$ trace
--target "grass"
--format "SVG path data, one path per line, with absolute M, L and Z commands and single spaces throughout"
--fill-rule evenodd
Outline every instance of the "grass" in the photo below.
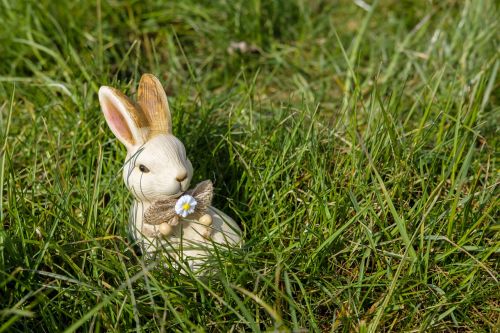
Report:
M 500 328 L 499 257 L 498 127 L 499 7 L 494 1 L 258 1 L 41 1 L 0 2 L 0 143 L 2 148 L 0 158 L 0 332 L 111 331 L 238 331 L 407 332 L 426 331 L 495 332 Z M 175 133 L 184 142 L 195 169 L 194 182 L 212 178 L 217 190 L 215 205 L 235 218 L 244 231 L 245 244 L 241 249 L 213 254 L 217 273 L 206 278 L 183 274 L 135 256 L 126 238 L 129 198 L 120 175 L 125 152 L 107 128 L 96 98 L 98 86 L 108 84 L 134 95 L 138 79 L 144 71 L 159 75 L 170 97 Z M 245 41 L 250 49 L 243 53 L 231 48 L 231 42 Z

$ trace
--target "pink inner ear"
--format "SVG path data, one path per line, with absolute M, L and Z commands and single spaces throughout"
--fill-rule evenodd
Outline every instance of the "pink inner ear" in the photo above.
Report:
M 134 145 L 135 141 L 130 130 L 128 125 L 125 119 L 121 113 L 109 99 L 106 99 L 104 103 L 105 104 L 103 108 L 108 124 L 112 130 L 119 140 L 130 145 Z

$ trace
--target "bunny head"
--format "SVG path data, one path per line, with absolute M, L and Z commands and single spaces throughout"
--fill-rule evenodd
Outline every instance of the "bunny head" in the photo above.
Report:
M 141 78 L 138 90 L 137 105 L 118 90 L 110 87 L 104 86 L 99 89 L 99 101 L 107 123 L 114 134 L 127 148 L 127 156 L 123 171 L 124 182 L 137 200 L 150 202 L 160 199 L 179 196 L 188 189 L 192 177 L 193 171 L 191 163 L 187 157 L 184 146 L 172 133 L 172 123 L 166 94 L 159 80 L 151 74 L 144 74 Z

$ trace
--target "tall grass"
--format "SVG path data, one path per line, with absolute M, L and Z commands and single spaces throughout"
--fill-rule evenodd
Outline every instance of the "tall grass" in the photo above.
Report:
M 0 188 L 2 195 L 0 215 L 0 332 L 25 331 L 273 331 L 496 331 L 499 326 L 499 174 L 497 165 L 499 116 L 497 75 L 499 66 L 498 5 L 493 1 L 257 1 L 121 1 L 71 2 L 41 0 L 0 3 Z M 234 217 L 244 231 L 245 246 L 231 251 L 214 251 L 211 276 L 184 275 L 164 262 L 149 262 L 136 255 L 125 235 L 130 199 L 120 176 L 125 152 L 105 125 L 96 96 L 99 85 L 114 85 L 133 97 L 139 76 L 148 71 L 160 77 L 170 97 L 175 133 L 184 143 L 195 168 L 193 183 L 206 178 L 216 182 L 215 205 Z M 235 50 L 233 41 L 247 44 L 247 51 Z

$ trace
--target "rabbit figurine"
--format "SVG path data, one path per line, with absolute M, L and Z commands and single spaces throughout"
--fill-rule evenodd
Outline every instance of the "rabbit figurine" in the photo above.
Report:
M 187 191 L 194 171 L 190 161 L 187 157 L 184 145 L 172 134 L 172 122 L 166 94 L 159 80 L 151 74 L 144 74 L 140 80 L 136 104 L 119 91 L 111 87 L 103 86 L 99 89 L 99 101 L 107 123 L 118 140 L 125 145 L 127 152 L 123 173 L 124 182 L 134 198 L 130 213 L 129 230 L 145 254 L 153 254 L 159 250 L 168 251 L 171 258 L 186 260 L 193 268 L 193 263 L 200 264 L 207 257 L 210 246 L 217 244 L 234 246 L 241 242 L 241 231 L 236 223 L 228 216 L 210 205 L 212 191 L 211 182 L 202 182 L 193 191 Z M 204 209 L 193 213 L 193 209 L 181 215 L 173 213 L 174 208 L 180 214 L 177 209 L 190 208 L 190 204 L 196 204 L 197 196 L 204 199 Z M 176 216 L 170 221 L 162 221 L 162 209 L 169 201 L 176 205 L 169 210 L 170 216 Z

